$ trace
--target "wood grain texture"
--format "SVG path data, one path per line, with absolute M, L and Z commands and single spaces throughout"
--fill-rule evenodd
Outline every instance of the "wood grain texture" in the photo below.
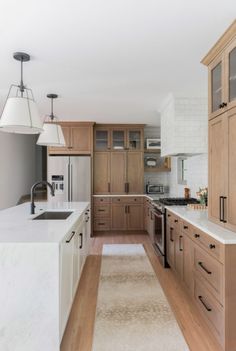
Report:
M 207 326 L 202 319 L 199 312 L 186 292 L 176 278 L 170 269 L 165 269 L 161 266 L 152 246 L 148 235 L 129 235 L 110 233 L 92 238 L 90 255 L 87 260 L 84 269 L 68 323 L 61 346 L 61 351 L 91 351 L 97 298 L 97 294 L 100 270 L 102 246 L 103 244 L 122 243 L 143 243 L 147 253 L 160 282 L 174 313 L 178 323 L 183 333 L 191 351 L 222 351 L 219 345 L 215 340 Z

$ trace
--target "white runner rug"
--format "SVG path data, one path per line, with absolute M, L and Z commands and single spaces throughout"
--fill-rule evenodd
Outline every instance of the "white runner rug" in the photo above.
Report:
M 142 245 L 138 244 L 119 244 L 117 245 L 103 245 L 103 251 L 101 271 L 99 286 L 98 298 L 92 351 L 190 351 L 181 332 L 150 262 Z

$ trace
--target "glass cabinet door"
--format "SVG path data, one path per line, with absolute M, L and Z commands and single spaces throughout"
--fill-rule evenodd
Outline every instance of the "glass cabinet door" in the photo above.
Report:
M 140 150 L 141 148 L 141 131 L 135 131 L 129 130 L 128 133 L 128 146 L 129 150 Z
M 115 150 L 120 150 L 125 149 L 125 131 L 123 130 L 112 130 L 112 148 Z
M 109 144 L 109 130 L 96 130 L 95 133 L 95 149 L 98 151 L 105 150 L 109 149 L 110 145 Z
M 230 102 L 236 99 L 236 48 L 234 48 L 229 54 L 229 102 Z
M 212 69 L 211 74 L 211 91 L 212 97 L 211 95 L 212 103 L 212 112 L 213 112 L 219 109 L 222 102 L 222 63 L 220 62 Z

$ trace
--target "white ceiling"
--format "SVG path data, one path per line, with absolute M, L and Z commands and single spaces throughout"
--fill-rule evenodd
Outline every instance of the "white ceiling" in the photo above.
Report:
M 235 0 L 218 1 L 214 0 L 167 0 L 163 1 L 153 0 L 51 0 L 2 0 L 0 15 L 0 46 L 1 50 L 0 71 L 0 107 L 2 107 L 10 84 L 19 82 L 19 64 L 11 57 L 14 51 L 24 51 L 32 55 L 32 61 L 25 64 L 25 83 L 32 88 L 42 115 L 49 112 L 49 102 L 46 93 L 58 93 L 60 98 L 55 102 L 55 112 L 62 120 L 92 120 L 103 123 L 147 123 L 153 125 L 159 124 L 158 109 L 164 97 L 171 91 L 182 95 L 203 96 L 207 94 L 207 72 L 205 67 L 200 64 L 200 60 L 235 18 Z

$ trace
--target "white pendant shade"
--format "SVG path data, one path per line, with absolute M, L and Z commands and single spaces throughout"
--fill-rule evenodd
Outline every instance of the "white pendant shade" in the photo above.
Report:
M 6 132 L 12 133 L 27 134 L 37 134 L 43 132 L 43 125 L 35 102 L 32 100 L 25 97 L 9 97 L 6 102 L 0 121 L 0 130 Z
M 50 146 L 61 147 L 65 146 L 65 141 L 61 126 L 58 124 L 51 122 L 53 123 L 44 123 L 43 127 L 44 131 L 40 134 L 37 143 L 39 145 L 46 146 Z

